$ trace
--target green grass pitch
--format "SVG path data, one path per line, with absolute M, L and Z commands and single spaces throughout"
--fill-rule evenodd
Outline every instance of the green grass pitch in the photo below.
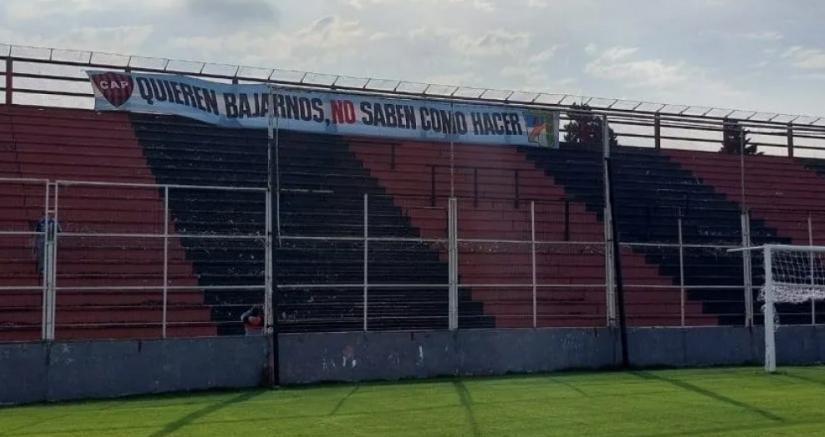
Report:
M 732 368 L 619 372 L 577 373 L 479 378 L 443 379 L 394 383 L 371 383 L 173 395 L 59 404 L 0 408 L 0 436 L 392 436 L 485 436 L 608 435 L 612 436 L 769 435 L 825 435 L 825 367 L 782 368 L 778 374 L 767 375 L 757 368 Z

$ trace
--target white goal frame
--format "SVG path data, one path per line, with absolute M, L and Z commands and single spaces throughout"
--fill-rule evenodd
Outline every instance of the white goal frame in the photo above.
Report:
M 825 299 L 825 284 L 814 284 L 813 273 L 814 253 L 825 253 L 825 246 L 799 245 L 768 244 L 760 246 L 731 249 L 728 252 L 747 252 L 759 250 L 763 251 L 764 273 L 764 284 L 761 288 L 765 303 L 764 310 L 765 357 L 764 366 L 766 372 L 771 373 L 776 372 L 776 343 L 775 336 L 777 328 L 775 305 L 777 301 L 775 290 L 778 283 L 783 287 L 792 287 L 796 285 L 802 286 L 807 285 L 812 290 L 818 287 L 822 289 L 822 298 L 811 290 L 811 295 L 807 300 Z M 773 266 L 774 256 L 777 251 L 808 252 L 811 265 L 811 284 L 797 284 L 793 283 L 777 282 L 774 278 Z M 799 301 L 789 301 L 791 303 L 799 303 Z

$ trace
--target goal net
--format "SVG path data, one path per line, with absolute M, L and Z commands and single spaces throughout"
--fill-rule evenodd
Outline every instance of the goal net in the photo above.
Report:
M 764 301 L 765 331 L 765 368 L 769 373 L 776 370 L 775 334 L 778 324 L 778 318 L 776 313 L 775 304 L 784 303 L 798 304 L 818 300 L 825 299 L 825 246 L 765 245 L 754 250 L 762 250 L 764 257 L 764 273 L 765 281 L 760 293 L 759 298 Z

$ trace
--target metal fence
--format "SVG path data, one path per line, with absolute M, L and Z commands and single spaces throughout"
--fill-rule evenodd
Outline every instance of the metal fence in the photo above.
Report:
M 682 215 L 675 214 L 676 241 L 627 241 L 611 234 L 609 223 L 586 223 L 570 212 L 577 204 L 570 199 L 540 199 L 524 194 L 520 171 L 455 165 L 431 164 L 431 193 L 415 197 L 364 194 L 357 215 L 332 231 L 290 224 L 280 198 L 289 190 L 277 188 L 274 218 L 268 205 L 263 215 L 278 237 L 271 241 L 268 232 L 208 234 L 172 230 L 169 190 L 215 190 L 259 192 L 269 200 L 265 189 L 30 180 L 14 180 L 9 183 L 33 185 L 45 204 L 26 205 L 27 219 L 0 233 L 13 247 L 25 238 L 43 239 L 44 270 L 17 284 L 0 287 L 0 291 L 42 293 L 41 316 L 17 325 L 42 328 L 41 338 L 59 337 L 61 305 L 54 303 L 54 296 L 99 290 L 146 291 L 160 296 L 160 319 L 148 323 L 117 320 L 115 326 L 148 325 L 169 336 L 169 327 L 193 325 L 195 320 L 170 320 L 170 296 L 196 290 L 228 293 L 244 289 L 263 294 L 256 301 L 266 301 L 272 282 L 271 262 L 262 259 L 261 280 L 254 283 L 185 283 L 180 261 L 181 241 L 251 241 L 261 245 L 266 257 L 278 254 L 279 262 L 300 261 L 304 268 L 291 277 L 279 270 L 277 313 L 279 324 L 287 328 L 384 329 L 442 326 L 446 328 L 474 327 L 603 326 L 616 323 L 616 308 L 613 239 L 618 238 L 631 324 L 690 326 L 725 322 L 750 324 L 759 319 L 752 292 L 761 285 L 758 264 L 741 255 L 727 254 L 727 248 L 750 245 L 752 229 L 747 212 L 741 217 L 740 237 L 698 242 L 685 241 Z M 719 150 L 726 121 L 736 120 L 759 149 L 769 155 L 820 156 L 825 147 L 824 118 L 550 94 L 478 89 L 198 63 L 65 50 L 0 46 L 5 103 L 90 108 L 92 93 L 84 68 L 178 73 L 224 81 L 271 83 L 286 86 L 332 89 L 410 98 L 498 104 L 561 111 L 563 122 L 582 112 L 572 104 L 589 104 L 587 114 L 604 116 L 602 126 L 614 128 L 622 144 L 665 149 Z M 87 219 L 84 227 L 74 228 L 64 196 L 111 187 L 129 191 L 161 190 L 160 199 L 141 199 L 165 205 L 159 210 L 143 210 L 132 223 L 110 223 L 112 227 Z M 77 268 L 77 256 L 65 250 L 68 243 L 85 249 L 77 253 L 156 253 L 157 265 L 139 267 L 115 283 L 93 285 Z M 403 256 L 424 253 L 445 266 L 420 280 L 400 279 L 387 267 L 390 255 Z M 741 273 L 739 282 L 696 281 L 691 259 L 705 256 Z M 512 181 L 513 192 L 497 199 L 480 195 L 480 173 L 503 170 Z M 407 227 L 420 229 L 420 235 L 394 235 L 385 215 L 389 204 L 402 210 L 401 220 L 431 217 Z M 487 229 L 467 218 L 484 202 L 498 202 L 497 207 L 509 214 Z M 807 215 L 806 225 L 799 228 L 817 242 L 817 211 L 762 211 L 759 215 Z M 224 302 L 217 298 L 204 306 L 218 309 L 227 324 L 250 302 Z M 743 212 L 751 209 L 745 195 L 749 161 L 740 155 L 738 184 Z M 54 217 L 58 226 L 53 243 L 33 226 L 41 217 Z M 588 268 L 577 271 L 578 282 L 563 276 L 576 271 L 562 261 L 579 258 Z M 457 177 L 470 185 L 471 194 L 456 194 L 452 186 Z M 447 199 L 435 187 L 443 177 L 450 177 L 451 191 Z M 411 304 L 405 308 L 394 304 L 402 294 Z M 496 262 L 503 259 L 513 261 L 511 272 Z M 816 324 L 816 307 L 812 301 L 809 321 Z M 329 249 L 341 252 L 341 259 L 329 260 Z M 109 260 L 130 266 L 127 255 Z M 63 328 L 82 328 L 83 322 L 67 322 Z M 600 214 L 610 218 L 611 205 L 606 204 Z M 118 248 L 93 246 L 107 240 Z M 513 219 L 519 227 L 502 232 Z M 788 307 L 784 314 L 795 315 L 800 309 Z M 306 196 L 333 196 L 320 190 Z M 576 232 L 585 225 L 598 232 Z M 342 268 L 343 273 L 331 271 L 330 263 Z M 17 246 L 7 256 L 20 256 Z M 651 257 L 668 263 L 644 262 Z M 667 266 L 653 273 L 650 266 Z M 274 241 L 278 250 L 267 249 Z
M 86 69 L 150 72 L 179 74 L 232 83 L 268 83 L 280 86 L 332 90 L 393 96 L 412 99 L 444 100 L 560 111 L 563 125 L 570 120 L 570 114 L 582 113 L 572 105 L 587 105 L 593 110 L 586 113 L 610 116 L 610 124 L 623 144 L 659 148 L 680 148 L 704 150 L 718 149 L 726 122 L 733 120 L 750 132 L 753 144 L 769 154 L 793 156 L 820 156 L 820 151 L 825 148 L 825 118 L 820 116 L 796 115 L 755 111 L 582 96 L 555 93 L 489 89 L 372 78 L 364 78 L 271 68 L 241 66 L 96 52 L 0 44 L 0 74 L 4 79 L 1 83 L 5 104 L 24 104 L 91 109 L 93 105 L 91 85 L 85 73 Z
M 281 234 L 281 246 L 306 242 L 326 242 L 330 245 L 306 260 L 306 264 L 325 263 L 336 250 L 348 257 L 353 271 L 346 281 L 316 273 L 308 284 L 280 276 L 277 287 L 288 308 L 280 311 L 279 326 L 287 331 L 305 329 L 338 330 L 414 329 L 416 318 L 447 329 L 486 327 L 613 326 L 618 322 L 611 245 L 602 223 L 581 221 L 571 212 L 569 200 L 547 201 L 523 200 L 517 208 L 510 199 L 496 201 L 500 217 L 483 207 L 479 198 L 437 198 L 434 205 L 428 195 L 414 196 L 395 195 L 391 198 L 401 212 L 421 234 L 414 236 L 397 235 L 380 226 L 386 213 L 376 206 L 387 196 L 364 194 L 358 220 L 339 234 L 307 235 Z M 703 243 L 684 240 L 682 216 L 675 216 L 673 226 L 679 231 L 677 241 L 620 241 L 628 323 L 637 326 L 695 326 L 754 323 L 753 292 L 761 286 L 759 272 L 751 270 L 742 254 L 727 252 L 744 244 L 733 238 Z M 412 280 L 401 278 L 405 273 L 400 269 L 386 271 L 386 256 L 398 256 L 406 251 L 418 251 L 408 265 L 419 270 Z M 428 275 L 421 260 L 434 254 L 443 269 Z M 704 275 L 696 269 L 727 269 L 726 277 L 714 283 L 713 274 Z M 301 303 L 307 312 L 294 311 L 295 302 L 286 297 L 301 289 Z M 389 303 L 411 305 L 406 314 L 395 314 Z M 327 293 L 338 296 L 340 306 L 330 305 L 323 300 Z M 381 290 L 396 290 L 391 303 Z
M 18 340 L 69 338 L 201 336 L 232 332 L 241 333 L 239 314 L 253 306 L 268 307 L 272 280 L 269 193 L 265 188 L 81 181 L 20 179 L 0 178 L 0 189 L 8 201 L 0 234 L 0 252 L 4 255 L 0 293 L 8 294 L 2 309 L 7 316 L 0 328 L 1 339 Z M 261 196 L 258 222 L 235 227 L 198 222 L 198 216 L 169 207 L 172 200 L 196 192 L 214 196 L 218 193 L 251 193 Z M 258 251 L 244 275 L 235 275 L 235 267 L 225 267 L 223 272 L 209 272 L 208 263 L 241 264 L 243 259 L 220 259 L 220 254 L 239 250 Z

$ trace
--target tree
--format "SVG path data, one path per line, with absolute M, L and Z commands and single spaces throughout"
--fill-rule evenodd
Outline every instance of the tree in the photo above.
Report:
M 724 153 L 738 155 L 741 153 L 742 147 L 744 144 L 744 155 L 761 155 L 762 152 L 757 153 L 757 146 L 754 144 L 750 144 L 751 140 L 747 136 L 746 130 L 735 120 L 725 119 L 723 125 L 723 137 L 722 146 L 719 152 Z
M 567 143 L 581 146 L 590 149 L 599 151 L 603 150 L 603 136 L 602 116 L 593 113 L 589 105 L 583 104 L 582 105 L 574 104 L 566 114 L 570 120 L 565 127 L 565 134 L 564 139 Z M 610 146 L 614 147 L 618 145 L 617 137 L 614 131 L 608 127 L 608 131 Z

